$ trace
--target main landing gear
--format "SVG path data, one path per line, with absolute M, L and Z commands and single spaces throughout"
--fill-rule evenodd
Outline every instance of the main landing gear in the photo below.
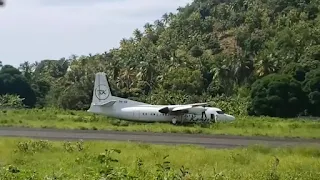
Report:
M 176 125 L 177 123 L 177 119 L 175 116 L 171 121 L 172 124 Z M 183 124 L 183 116 L 181 115 L 180 114 L 179 119 L 180 124 Z

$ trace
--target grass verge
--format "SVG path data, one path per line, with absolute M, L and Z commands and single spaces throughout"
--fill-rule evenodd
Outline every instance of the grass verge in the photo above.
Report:
M 320 122 L 316 120 L 304 119 L 285 119 L 265 117 L 237 117 L 236 121 L 232 123 L 220 123 L 203 125 L 199 124 L 194 124 L 183 126 L 175 126 L 170 124 L 158 123 L 138 123 L 118 120 L 96 115 L 93 115 L 86 112 L 67 111 L 52 109 L 31 109 L 27 110 L 4 110 L 0 111 L 0 126 L 27 127 L 48 128 L 71 129 L 115 130 L 120 131 L 162 132 L 181 133 L 188 133 L 193 134 L 197 133 L 212 134 L 227 134 L 232 135 L 255 136 L 289 137 L 306 138 L 320 138 Z
M 228 179 L 247 180 L 266 179 L 270 180 L 283 179 L 298 179 L 315 180 L 320 178 L 320 161 L 319 163 L 320 150 L 312 147 L 278 148 L 274 149 L 261 146 L 254 146 L 243 149 L 223 149 L 219 150 L 202 148 L 193 146 L 168 146 L 131 143 L 105 142 L 94 141 L 78 142 L 55 142 L 36 140 L 9 138 L 1 138 L 0 143 L 0 179 L 13 180 L 27 179 L 31 180 L 42 179 L 68 179 L 73 180 L 90 179 L 135 179 L 175 179 L 217 179 L 221 180 Z

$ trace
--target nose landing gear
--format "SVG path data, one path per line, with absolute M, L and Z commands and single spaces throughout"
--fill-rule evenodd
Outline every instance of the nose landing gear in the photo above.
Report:
M 172 120 L 172 124 L 176 125 L 177 121 L 178 120 L 174 117 Z

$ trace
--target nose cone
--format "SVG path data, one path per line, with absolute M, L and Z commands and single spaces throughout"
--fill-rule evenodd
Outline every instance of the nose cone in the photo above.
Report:
M 225 117 L 227 121 L 234 121 L 235 119 L 235 117 L 231 115 L 227 114 L 225 114 Z

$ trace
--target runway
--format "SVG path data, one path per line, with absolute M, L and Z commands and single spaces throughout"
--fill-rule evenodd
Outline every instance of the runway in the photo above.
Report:
M 313 145 L 320 145 L 320 140 L 308 139 L 281 138 L 259 137 L 249 137 L 225 135 L 214 135 L 192 134 L 161 133 L 139 132 L 127 132 L 113 131 L 91 130 L 72 130 L 50 129 L 22 128 L 4 127 L 0 127 L 0 136 L 5 137 L 20 137 L 37 138 L 51 140 L 96 140 L 119 141 L 126 141 L 159 144 L 175 145 L 182 144 L 186 144 L 203 146 L 209 148 L 229 148 L 260 144 L 272 146 L 280 146 Z

